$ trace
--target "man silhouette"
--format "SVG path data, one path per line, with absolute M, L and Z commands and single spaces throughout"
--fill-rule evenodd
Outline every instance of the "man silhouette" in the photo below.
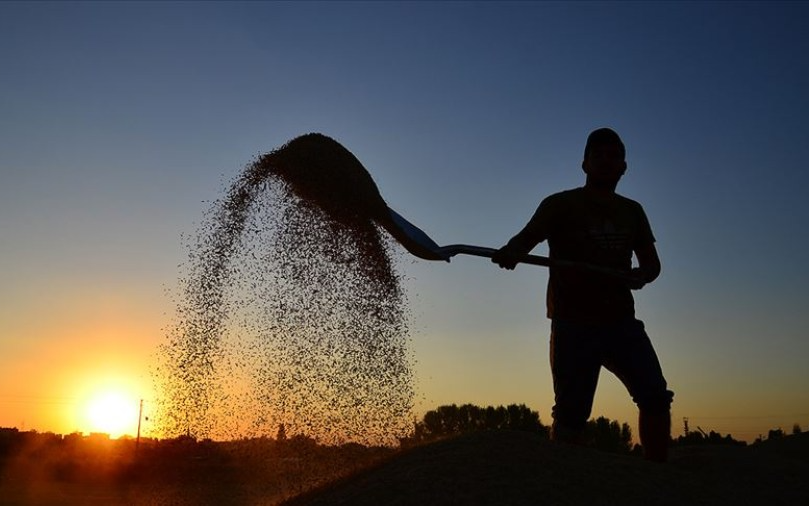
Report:
M 674 395 L 668 389 L 657 357 L 641 321 L 635 318 L 634 300 L 631 290 L 637 290 L 656 279 L 660 272 L 660 262 L 649 222 L 641 205 L 616 193 L 616 187 L 627 168 L 624 145 L 617 133 L 606 127 L 592 132 L 587 139 L 582 167 L 587 178 L 583 187 L 557 193 L 544 199 L 526 226 L 493 256 L 492 261 L 509 271 L 540 242 L 548 240 L 550 259 L 599 265 L 627 273 L 625 279 L 579 268 L 554 266 L 550 268 L 547 296 L 547 315 L 551 320 L 551 339 L 550 354 L 555 400 L 553 411 L 552 439 L 579 444 L 591 410 L 601 366 L 607 368 L 621 380 L 639 408 L 639 435 L 646 459 L 659 462 L 666 461 L 670 436 L 670 406 Z M 637 258 L 638 267 L 632 268 L 632 254 Z

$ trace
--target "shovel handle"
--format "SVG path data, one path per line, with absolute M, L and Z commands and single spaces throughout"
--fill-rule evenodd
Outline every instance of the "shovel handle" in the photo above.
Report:
M 550 267 L 551 266 L 568 267 L 596 272 L 625 280 L 629 280 L 630 278 L 627 272 L 597 265 L 586 263 L 561 260 L 554 260 L 544 256 L 534 255 L 525 255 L 518 262 L 534 265 Z M 452 257 L 458 254 L 462 254 L 489 258 L 493 257 L 497 250 L 492 248 L 459 244 L 440 247 L 436 251 L 448 260 Z

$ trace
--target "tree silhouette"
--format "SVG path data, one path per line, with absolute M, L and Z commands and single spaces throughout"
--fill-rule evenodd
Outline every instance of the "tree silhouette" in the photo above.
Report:
M 690 431 L 674 440 L 673 444 L 678 446 L 699 445 L 703 445 L 707 444 L 714 445 L 730 445 L 745 446 L 747 442 L 735 440 L 730 434 L 723 436 L 719 433 L 712 430 L 708 434 L 701 428 L 697 426 L 697 431 Z
M 549 435 L 549 428 L 541 423 L 539 413 L 522 404 L 518 405 L 480 407 L 472 404 L 457 405 L 453 404 L 440 406 L 425 413 L 421 422 L 416 422 L 412 437 L 399 440 L 403 446 L 476 431 L 513 430 L 538 433 L 547 439 Z M 604 417 L 588 421 L 585 431 L 585 445 L 607 451 L 626 454 L 632 452 L 632 431 L 628 424 L 610 420 Z
M 426 413 L 421 422 L 416 422 L 412 442 L 421 442 L 433 439 L 477 431 L 494 430 L 516 430 L 540 433 L 547 437 L 548 428 L 541 423 L 539 414 L 524 405 L 495 406 L 488 406 L 484 408 L 471 404 L 458 405 L 453 404 L 440 406 Z
M 603 416 L 593 420 L 588 421 L 585 431 L 585 439 L 588 445 L 609 452 L 626 454 L 632 452 L 632 434 L 631 429 L 627 423 L 620 424 L 618 421 L 613 421 Z

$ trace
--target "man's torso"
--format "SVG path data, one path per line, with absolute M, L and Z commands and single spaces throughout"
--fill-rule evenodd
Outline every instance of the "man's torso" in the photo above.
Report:
M 628 272 L 632 265 L 633 250 L 640 245 L 655 241 L 642 207 L 636 202 L 616 194 L 608 195 L 596 194 L 582 187 L 552 195 L 543 201 L 535 217 L 548 240 L 551 258 L 568 261 L 588 263 Z M 634 316 L 634 301 L 630 290 L 621 280 L 604 275 L 570 268 L 552 267 L 548 289 L 548 316 L 552 318 L 598 323 Z

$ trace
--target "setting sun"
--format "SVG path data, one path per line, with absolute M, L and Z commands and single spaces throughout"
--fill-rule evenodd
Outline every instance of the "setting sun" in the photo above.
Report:
M 89 399 L 85 407 L 85 427 L 88 432 L 106 433 L 115 438 L 125 434 L 134 435 L 137 429 L 139 409 L 137 399 L 123 392 L 115 391 L 103 391 Z

